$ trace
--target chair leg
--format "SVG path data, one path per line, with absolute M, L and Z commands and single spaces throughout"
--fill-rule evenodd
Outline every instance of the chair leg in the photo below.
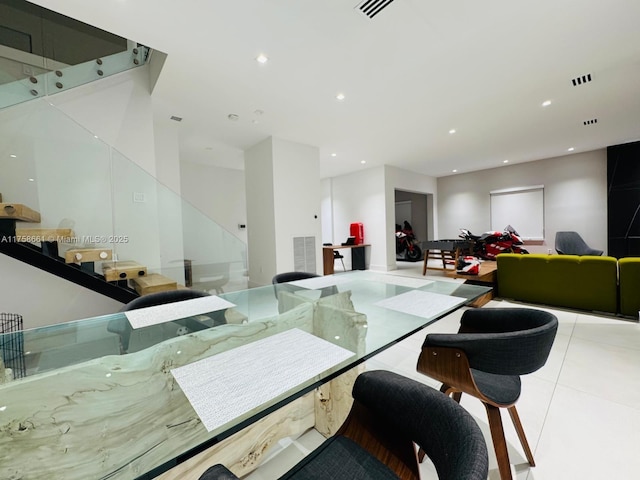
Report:
M 499 470 L 501 480 L 512 480 L 511 470 L 506 441 L 504 434 L 503 425 L 499 408 L 485 403 L 485 407 L 487 411 L 490 429 Z
M 344 263 L 343 258 L 340 258 L 343 268 L 343 269 L 346 273 L 346 268 Z
M 535 467 L 535 462 L 524 431 L 518 414 L 515 406 L 511 406 L 508 410 L 512 420 L 520 441 L 530 466 Z
M 453 400 L 459 403 L 461 398 L 462 392 L 454 389 L 454 388 L 446 384 L 443 384 L 440 389 L 441 392 L 448 396 L 451 396 Z

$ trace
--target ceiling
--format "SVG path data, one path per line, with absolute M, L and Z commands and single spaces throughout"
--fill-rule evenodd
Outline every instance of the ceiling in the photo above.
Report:
M 180 128 L 181 159 L 233 168 L 243 168 L 243 151 L 269 136 L 319 147 L 322 178 L 386 164 L 437 177 L 501 166 L 541 159 L 587 151 L 640 139 L 640 2 L 636 0 L 535 0 L 463 0 L 451 1 L 395 0 L 370 20 L 356 9 L 359 0 L 33 0 L 37 4 L 165 52 L 168 57 L 152 97 L 160 115 L 183 117 Z M 591 80 L 574 87 L 572 79 L 591 74 Z M 264 65 L 255 60 L 262 52 L 270 60 Z M 343 101 L 335 99 L 338 92 L 346 95 Z M 238 115 L 234 122 L 227 115 Z

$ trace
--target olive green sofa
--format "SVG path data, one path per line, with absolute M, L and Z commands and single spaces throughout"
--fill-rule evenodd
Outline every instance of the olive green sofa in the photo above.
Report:
M 619 313 L 618 302 L 618 261 L 615 257 L 600 256 L 552 255 L 542 254 L 499 254 L 497 258 L 497 275 L 498 297 L 539 304 L 615 314 Z M 640 296 L 640 258 L 633 262 L 634 269 L 628 267 L 628 276 L 636 278 L 635 287 L 625 287 L 625 305 L 632 304 L 633 295 L 626 289 L 635 288 L 636 296 Z M 634 317 L 639 313 L 636 307 Z M 630 311 L 630 306 L 624 311 Z
M 622 315 L 638 318 L 640 307 L 640 257 L 626 257 L 618 260 L 619 276 L 619 313 Z

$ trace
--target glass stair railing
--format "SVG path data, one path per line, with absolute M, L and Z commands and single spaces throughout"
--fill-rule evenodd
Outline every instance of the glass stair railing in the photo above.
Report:
M 51 95 L 140 66 L 145 64 L 149 55 L 149 48 L 132 42 L 128 42 L 128 48 L 124 51 L 74 65 L 65 65 L 40 57 L 15 50 L 0 45 L 0 109 L 40 97 Z
M 218 293 L 246 288 L 246 244 L 205 215 L 120 152 L 94 135 L 44 99 L 0 110 L 0 251 L 14 256 L 22 252 L 30 258 L 35 254 L 56 266 L 56 273 L 78 283 L 88 278 L 126 290 L 135 296 L 162 290 L 190 288 Z

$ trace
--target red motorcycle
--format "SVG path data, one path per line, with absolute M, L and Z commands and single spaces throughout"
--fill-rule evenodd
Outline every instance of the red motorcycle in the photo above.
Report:
M 400 225 L 396 223 L 396 259 L 400 259 L 413 262 L 418 261 L 422 259 L 422 251 L 413 232 L 411 225 L 406 221 L 404 221 L 404 227 L 400 227 Z
M 524 242 L 514 228 L 509 225 L 502 231 L 494 231 L 486 232 L 479 236 L 472 234 L 468 229 L 460 229 L 460 233 L 459 237 L 472 242 L 473 247 L 472 250 L 473 255 L 479 258 L 487 260 L 495 260 L 496 256 L 501 253 L 513 253 L 528 254 L 529 252 L 521 246 Z

